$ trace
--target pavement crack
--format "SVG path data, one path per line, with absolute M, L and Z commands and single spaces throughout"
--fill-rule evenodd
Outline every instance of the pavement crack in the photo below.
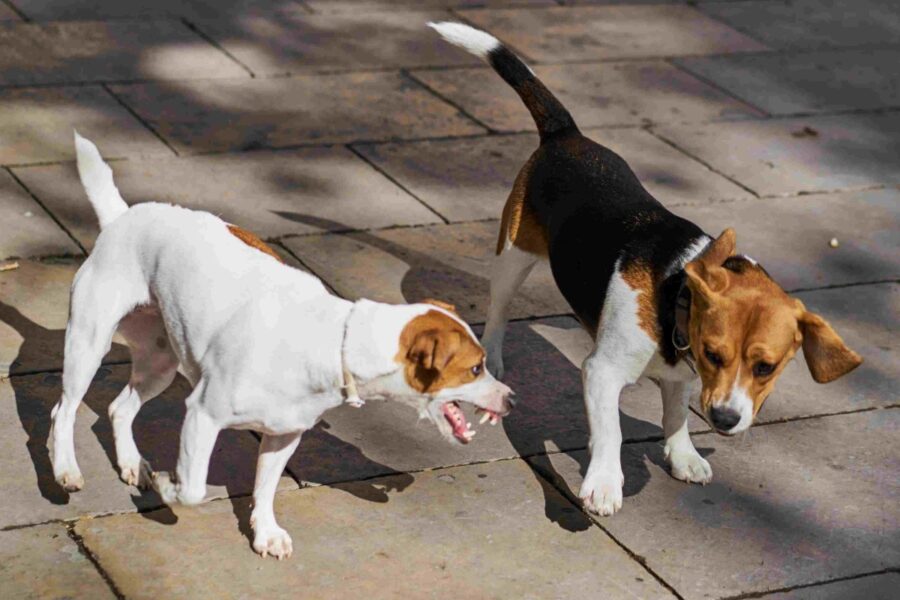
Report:
M 120 600 L 124 600 L 125 596 L 118 587 L 109 574 L 102 566 L 98 558 L 86 545 L 82 537 L 75 530 L 76 523 L 72 522 L 66 524 L 65 528 L 69 537 L 76 545 L 79 551 L 85 558 L 91 562 L 99 574 L 107 584 L 113 594 Z

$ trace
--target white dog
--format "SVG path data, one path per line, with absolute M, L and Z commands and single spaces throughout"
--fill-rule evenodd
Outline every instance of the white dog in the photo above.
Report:
M 152 483 L 166 503 L 196 504 L 204 500 L 209 459 L 219 431 L 225 428 L 253 429 L 262 433 L 253 499 L 254 550 L 283 559 L 292 553 L 292 540 L 274 519 L 273 502 L 278 480 L 303 431 L 313 427 L 325 411 L 348 401 L 391 398 L 414 406 L 452 442 L 466 443 L 475 435 L 456 401 L 473 403 L 493 423 L 509 411 L 511 390 L 484 369 L 484 352 L 470 328 L 445 304 L 390 305 L 364 300 L 352 302 L 332 296 L 316 277 L 280 263 L 260 240 L 210 214 L 153 202 L 127 207 L 95 145 L 75 134 L 78 172 L 102 228 L 93 251 L 75 276 L 66 335 L 62 398 L 52 411 L 52 460 L 55 479 L 68 491 L 80 490 L 84 482 L 75 457 L 73 431 L 76 411 L 117 330 L 126 340 L 132 354 L 132 374 L 128 385 L 109 407 L 121 479 L 132 485 Z M 175 480 L 160 472 L 149 479 L 130 427 L 141 405 L 169 387 L 179 366 L 194 388 L 187 400 Z

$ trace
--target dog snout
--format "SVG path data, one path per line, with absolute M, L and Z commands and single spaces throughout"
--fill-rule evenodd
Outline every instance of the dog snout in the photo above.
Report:
M 721 432 L 728 432 L 741 420 L 741 416 L 739 412 L 727 407 L 712 406 L 709 411 L 710 421 L 715 428 Z
M 492 410 L 501 416 L 506 416 L 511 410 L 515 403 L 512 397 L 515 393 L 508 386 L 499 381 L 495 381 L 493 388 L 493 397 L 491 402 Z

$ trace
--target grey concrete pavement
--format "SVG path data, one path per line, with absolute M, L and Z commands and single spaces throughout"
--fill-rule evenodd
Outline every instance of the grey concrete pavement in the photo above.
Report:
M 900 576 L 900 513 L 897 506 L 900 363 L 900 170 L 900 98 L 896 68 L 900 10 L 892 0 L 736 0 L 709 2 L 618 0 L 199 0 L 177 1 L 1 0 L 0 10 L 0 339 L 0 598 L 255 598 L 260 596 L 479 599 L 486 598 L 894 598 Z M 703 488 L 672 479 L 662 457 L 661 402 L 656 384 L 644 380 L 624 391 L 620 409 L 626 482 L 624 510 L 611 518 L 589 518 L 574 498 L 586 467 L 588 435 L 579 368 L 592 345 L 556 288 L 548 265 L 538 265 L 511 306 L 504 379 L 518 392 L 519 405 L 499 427 L 480 426 L 470 446 L 449 445 L 409 407 L 377 402 L 331 410 L 304 438 L 281 479 L 275 513 L 294 539 L 295 556 L 286 562 L 258 559 L 247 538 L 258 436 L 245 430 L 222 433 L 211 465 L 208 503 L 193 509 L 165 508 L 156 495 L 119 482 L 107 408 L 129 377 L 128 351 L 116 338 L 79 412 L 75 443 L 87 485 L 70 495 L 53 483 L 48 454 L 49 412 L 60 393 L 69 286 L 98 232 L 74 170 L 72 128 L 95 141 L 111 163 L 125 200 L 169 202 L 209 211 L 262 236 L 294 267 L 312 271 L 340 296 L 402 302 L 433 297 L 452 302 L 479 332 L 485 317 L 498 220 L 513 179 L 538 142 L 528 111 L 494 73 L 423 26 L 431 19 L 465 20 L 488 30 L 521 53 L 590 137 L 620 153 L 659 201 L 712 234 L 735 226 L 739 250 L 757 258 L 779 283 L 832 323 L 866 362 L 849 376 L 825 386 L 813 382 L 800 356 L 789 366 L 751 431 L 737 439 L 716 436 L 696 413 L 688 421 L 697 446 L 712 464 L 715 480 Z M 133 427 L 140 451 L 157 471 L 173 469 L 188 383 L 180 376 L 168 391 L 142 408 Z

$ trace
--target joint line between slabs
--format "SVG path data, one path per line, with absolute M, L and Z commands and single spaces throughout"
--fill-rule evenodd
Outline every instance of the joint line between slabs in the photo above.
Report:
M 81 243 L 72 233 L 49 209 L 38 197 L 15 173 L 11 168 L 3 168 L 14 180 L 33 200 L 53 221 L 70 239 L 81 251 L 85 257 L 89 254 L 86 249 Z
M 677 59 L 669 59 L 665 61 L 679 71 L 722 93 L 722 94 L 761 114 L 755 118 L 749 120 L 765 120 L 773 116 L 766 110 L 757 106 L 714 81 L 704 76 L 694 72 L 686 66 L 681 64 Z
M 404 185 L 384 169 L 369 158 L 351 144 L 347 144 L 346 148 L 371 168 L 377 172 L 414 199 L 425 208 L 441 220 L 445 224 L 451 223 L 447 218 Z
M 723 600 L 742 600 L 759 598 L 763 598 L 771 594 L 811 588 L 847 581 L 849 581 L 891 573 L 896 573 L 900 572 L 900 566 L 894 566 L 875 571 L 867 572 L 809 583 L 757 592 L 750 592 L 724 598 Z
M 664 588 L 680 600 L 684 600 L 683 596 L 671 585 L 651 568 L 644 557 L 634 552 L 602 525 L 597 518 L 584 509 L 579 499 L 572 497 L 568 488 L 564 489 L 549 478 L 544 476 L 539 470 L 532 466 L 530 462 L 526 460 L 525 462 L 531 470 L 534 476 L 545 482 L 578 510 L 596 527 L 601 531 L 621 549 L 625 552 L 630 559 L 636 563 Z
M 476 117 L 459 104 L 441 93 L 414 75 L 414 73 L 407 69 L 401 69 L 400 74 L 417 85 L 440 101 L 450 106 L 459 112 L 463 117 L 468 119 L 478 126 L 484 129 L 488 135 L 497 133 L 495 129 L 489 126 Z
M 715 168 L 708 162 L 689 152 L 655 130 L 656 123 L 652 126 L 645 128 L 646 131 L 667 145 L 705 167 L 710 171 L 722 177 L 749 193 L 755 198 L 760 198 L 760 194 L 739 181 Z
M 175 148 L 158 132 L 133 109 L 117 95 L 112 90 L 109 85 L 104 83 L 100 86 L 122 107 L 146 129 L 163 144 L 177 157 L 179 154 Z
M 0 0 L 0 2 L 6 6 L 24 22 L 32 22 L 32 19 L 29 17 L 9 0 Z M 12 22 L 15 23 L 15 21 Z
M 242 69 L 252 78 L 256 78 L 256 74 L 246 65 L 220 44 L 213 38 L 200 29 L 195 23 L 186 18 L 182 17 L 180 20 L 186 27 L 214 48 L 219 51 Z

